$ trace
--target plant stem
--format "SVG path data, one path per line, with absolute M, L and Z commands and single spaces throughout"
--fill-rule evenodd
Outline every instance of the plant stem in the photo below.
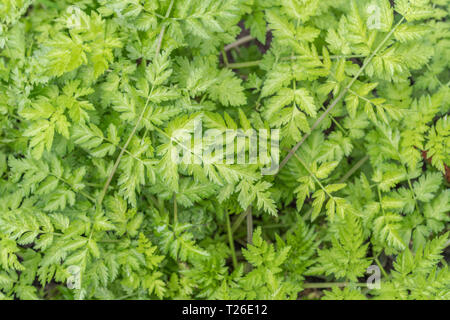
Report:
M 263 228 L 265 229 L 282 228 L 286 228 L 292 225 L 288 224 L 283 224 L 279 223 L 281 224 L 257 224 L 259 225 Z
M 222 49 L 222 54 L 223 60 L 225 64 L 225 67 L 229 67 L 229 63 L 227 55 L 225 51 L 223 50 Z M 203 97 L 202 98 L 203 100 Z
M 407 167 L 406 166 L 402 160 L 401 160 L 402 158 L 399 151 L 397 149 L 397 153 L 406 175 L 409 188 L 411 192 L 413 199 L 414 199 L 415 207 L 418 213 L 420 210 L 417 199 L 416 198 L 415 192 L 412 185 L 411 180 L 409 176 Z
M 263 61 L 261 60 L 256 60 L 254 61 L 250 61 L 238 63 L 226 64 L 226 67 L 233 69 L 245 68 L 250 67 L 257 66 Z M 342 56 L 338 56 L 334 55 L 336 56 L 332 56 L 328 57 L 331 59 L 352 58 L 359 58 L 366 57 L 363 55 L 351 55 L 347 56 L 343 55 Z M 303 58 L 304 57 L 295 56 L 292 56 L 288 57 L 284 57 L 280 59 L 285 61 L 289 60 L 299 60 Z M 323 56 L 319 56 L 319 59 L 323 59 Z
M 294 155 L 297 159 L 307 171 L 309 174 L 316 182 L 325 193 L 332 199 L 334 199 L 334 198 L 326 189 L 320 181 L 315 175 L 308 167 L 299 156 L 295 153 L 294 154 Z
M 253 234 L 253 219 L 251 207 L 249 207 L 247 217 L 247 241 L 246 246 L 250 245 L 252 244 Z M 251 271 L 252 270 L 252 266 L 250 263 L 246 263 L 245 268 L 245 270 L 247 273 Z
M 378 258 L 376 258 L 374 259 L 376 263 L 380 269 L 383 274 L 385 278 L 388 278 L 388 275 L 386 271 L 385 271 Z
M 332 121 L 338 128 L 338 130 L 339 128 L 346 137 L 348 135 L 347 130 L 344 129 L 340 123 L 339 125 L 339 123 L 331 114 L 330 117 Z M 326 111 L 325 105 L 324 107 L 322 104 L 321 109 L 324 111 Z
M 338 183 L 342 183 L 344 182 L 358 170 L 369 158 L 369 157 L 367 154 L 366 156 L 359 160 L 344 176 L 340 179 Z
M 260 64 L 261 60 L 256 60 L 258 61 L 253 61 L 238 63 L 232 63 L 227 65 L 229 68 L 234 69 L 245 68 L 257 66 Z
M 120 146 L 121 145 L 116 144 L 112 141 L 106 137 L 101 136 L 94 133 L 92 133 L 93 136 L 109 143 L 118 149 L 122 150 L 130 156 L 135 160 L 140 162 L 143 163 L 143 161 L 139 158 L 134 155 L 134 154 Z M 89 153 L 88 150 L 87 152 Z
M 400 24 L 404 21 L 404 16 L 399 21 L 386 36 L 383 40 L 364 63 L 363 65 L 349 83 L 338 96 L 329 106 L 325 112 L 321 116 L 313 125 L 308 133 L 306 133 L 303 137 L 290 151 L 280 164 L 278 171 L 279 173 L 281 170 L 298 149 L 306 140 L 319 125 L 334 108 L 338 103 L 346 94 L 347 92 L 361 75 L 366 68 L 378 52 L 385 44 L 389 39 Z
M 250 210 L 250 206 L 246 211 L 242 212 L 241 215 L 237 218 L 232 227 L 232 232 L 234 233 L 241 224 L 246 217 L 249 213 L 251 209 Z
M 338 183 L 343 183 L 363 165 L 369 158 L 369 156 L 365 156 L 365 157 L 358 161 L 344 176 L 340 179 Z M 305 216 L 306 219 L 312 214 L 313 210 L 313 208 L 311 208 L 307 213 Z
M 345 59 L 358 58 L 362 58 L 367 57 L 364 55 L 332 55 L 328 57 L 331 59 L 340 59 L 344 58 Z M 295 60 L 305 58 L 302 56 L 292 56 L 288 57 L 283 57 L 282 60 Z M 324 57 L 322 56 L 317 57 L 320 59 L 324 59 Z M 309 57 L 304 57 L 307 58 Z
M 248 244 L 252 244 L 253 232 L 253 220 L 251 207 L 249 207 L 249 211 L 247 215 L 247 242 Z
M 377 186 L 377 190 L 378 196 L 379 197 L 380 207 L 382 211 L 383 215 L 385 215 L 385 213 L 382 201 L 382 197 L 381 192 L 379 186 Z
M 174 225 L 178 224 L 177 223 L 177 202 L 176 195 L 175 191 L 173 195 L 174 209 Z
M 224 51 L 228 51 L 239 46 L 243 44 L 251 41 L 255 39 L 255 38 L 250 35 L 248 35 L 238 39 L 234 42 L 225 46 L 224 49 Z
M 161 47 L 162 43 L 162 40 L 165 32 L 166 26 L 166 24 L 164 24 L 161 30 L 158 41 L 157 46 L 156 53 L 156 57 L 160 52 Z M 174 0 L 171 0 L 169 7 L 166 13 L 165 18 L 166 19 L 168 18 L 171 12 L 174 2 Z
M 110 174 L 98 199 L 97 206 L 100 207 L 106 194 L 108 188 L 116 171 L 117 171 L 119 164 L 127 148 L 135 134 L 144 116 L 147 110 L 150 98 L 151 93 L 147 99 L 145 106 L 137 122 L 128 138 L 117 159 Z
M 365 283 L 358 283 L 340 282 L 325 282 L 321 283 L 304 283 L 303 286 L 304 289 L 313 288 L 319 289 L 322 288 L 342 287 L 343 287 L 347 286 L 351 284 L 360 287 L 365 287 L 368 285 Z
M 233 235 L 231 229 L 229 214 L 227 212 L 226 214 L 226 220 L 228 236 L 229 244 L 231 252 L 232 260 L 234 269 L 236 269 L 238 264 L 237 265 L 237 260 L 235 251 Z
M 154 129 L 161 134 L 171 141 L 175 142 L 177 144 L 182 148 L 188 152 L 190 152 L 193 156 L 198 158 L 201 161 L 203 161 L 200 155 L 199 155 L 195 153 L 190 149 L 185 146 L 185 145 L 181 143 L 176 139 L 168 135 L 162 130 L 157 127 L 154 128 Z
M 78 193 L 80 194 L 89 200 L 93 203 L 95 204 L 95 199 L 83 191 L 81 190 L 77 190 L 67 181 L 63 178 L 48 171 L 47 174 L 53 176 L 62 182 L 70 187 L 73 191 Z

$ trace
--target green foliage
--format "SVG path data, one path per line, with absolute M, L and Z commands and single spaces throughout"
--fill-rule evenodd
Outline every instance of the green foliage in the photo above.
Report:
M 0 299 L 450 299 L 450 274 L 448 263 L 450 208 L 450 180 L 449 2 L 444 0 L 141 0 L 0 0 Z M 238 138 L 264 129 L 269 137 L 280 131 L 279 147 L 275 142 L 249 164 L 210 160 L 221 157 L 212 135 L 191 139 L 199 122 L 207 130 L 235 140 L 232 151 L 249 151 L 255 144 Z M 378 289 L 366 285 L 369 265 L 379 266 L 382 280 Z M 271 175 L 260 174 L 280 153 L 280 169 Z M 180 163 L 175 158 L 185 145 L 192 147 Z

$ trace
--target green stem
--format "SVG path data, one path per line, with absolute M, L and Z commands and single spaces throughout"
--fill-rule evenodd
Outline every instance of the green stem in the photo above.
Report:
M 367 154 L 366 156 L 359 160 L 344 176 L 340 179 L 338 183 L 343 183 L 359 169 L 369 158 L 369 157 Z
M 257 60 L 259 61 L 253 61 L 238 63 L 232 63 L 227 65 L 228 67 L 229 68 L 234 69 L 245 68 L 257 66 L 261 63 L 261 60 Z
M 339 123 L 331 114 L 330 117 L 332 121 L 342 132 L 346 137 L 348 134 L 347 132 Z M 321 109 L 324 111 L 326 111 L 326 109 L 322 104 Z
M 343 183 L 361 167 L 369 158 L 369 156 L 366 156 L 363 158 L 354 165 L 339 181 L 338 183 Z M 305 216 L 305 217 L 307 220 L 312 213 L 313 211 L 312 207 L 307 213 Z
M 247 215 L 247 241 L 246 246 L 250 245 L 252 244 L 253 234 L 253 219 L 251 207 L 249 207 L 249 212 Z M 245 270 L 247 273 L 251 271 L 252 270 L 252 266 L 250 263 L 246 263 L 245 268 Z
M 162 45 L 162 41 L 166 28 L 166 26 L 168 25 L 164 24 L 161 30 L 158 40 L 156 51 L 156 56 L 160 53 L 161 45 Z M 171 0 L 169 7 L 166 13 L 165 18 L 166 19 L 168 18 L 171 12 L 174 2 L 174 0 Z
M 304 135 L 302 139 L 294 146 L 280 164 L 279 167 L 278 172 L 282 171 L 281 170 L 298 149 L 306 140 L 319 125 L 336 106 L 340 100 L 342 100 L 348 91 L 362 74 L 363 72 L 375 56 L 381 49 L 404 20 L 404 16 L 399 21 L 386 36 L 373 52 L 365 61 L 363 65 L 352 79 L 349 84 L 345 87 L 336 99 L 331 103 L 327 109 L 321 116 L 313 125 L 308 133 Z
M 120 150 L 124 150 L 124 152 L 128 154 L 130 156 L 135 160 L 140 162 L 143 164 L 144 162 L 139 158 L 134 155 L 134 154 L 120 146 L 120 145 L 115 144 L 114 142 L 106 137 L 98 135 L 97 136 L 94 132 L 93 135 L 93 136 L 109 143 L 115 147 L 116 148 Z M 147 133 L 147 130 L 146 131 Z
M 371 104 L 372 105 L 374 105 L 369 99 L 358 94 L 358 93 L 351 89 L 348 90 L 348 91 L 359 98 Z
M 316 182 L 325 193 L 332 199 L 334 199 L 334 198 L 326 189 L 319 180 L 303 161 L 296 153 L 294 155 L 297 159 L 307 171 L 310 175 Z
M 203 161 L 203 160 L 200 155 L 193 152 L 192 149 L 187 148 L 184 144 L 181 143 L 176 139 L 172 137 L 171 137 L 162 130 L 157 127 L 154 128 L 154 129 L 161 134 L 171 141 L 175 142 L 177 144 L 182 148 L 188 152 L 190 152 L 193 156 L 198 158 L 202 163 Z
M 106 194 L 108 188 L 116 171 L 117 171 L 119 164 L 127 148 L 135 134 L 146 112 L 148 107 L 151 94 L 152 93 L 150 93 L 143 110 L 137 122 L 127 140 L 118 157 L 117 158 L 115 163 L 110 174 L 98 199 L 97 203 L 98 207 L 101 207 L 104 198 Z
M 178 224 L 177 223 L 177 210 L 178 212 L 177 207 L 177 203 L 176 194 L 175 191 L 173 195 L 174 209 L 174 225 Z
M 233 234 L 241 224 L 243 221 L 247 216 L 250 212 L 250 206 L 248 209 L 242 212 L 233 224 L 233 225 L 231 230 Z
M 226 67 L 229 67 L 229 63 L 227 55 L 225 51 L 226 50 L 222 50 L 222 54 L 223 60 L 225 64 Z
M 291 226 L 291 224 L 261 224 L 261 227 L 265 229 L 282 228 L 286 228 Z
M 224 47 L 224 51 L 228 51 L 239 46 L 243 44 L 251 41 L 255 39 L 255 38 L 250 35 L 246 35 L 248 36 L 245 36 L 236 40 L 236 41 Z
M 249 207 L 249 212 L 247 215 L 247 242 L 248 244 L 252 244 L 253 232 L 253 219 L 251 207 Z
M 380 269 L 386 279 L 387 278 L 389 277 L 387 273 L 381 264 L 378 258 L 376 258 L 374 259 L 376 263 Z
M 250 61 L 238 63 L 226 64 L 227 67 L 234 69 L 244 68 L 257 66 L 264 60 L 256 60 L 254 61 Z M 334 55 L 328 57 L 331 59 L 352 58 L 363 58 L 367 56 L 361 55 Z M 285 61 L 289 60 L 300 60 L 305 57 L 297 56 L 291 56 L 289 57 L 284 57 L 280 59 Z M 324 57 L 319 55 L 319 59 L 323 59 Z M 225 46 L 224 51 L 229 51 L 226 48 Z
M 236 269 L 238 265 L 235 251 L 233 235 L 231 229 L 229 214 L 227 212 L 226 214 L 226 219 L 227 229 L 229 244 L 231 252 L 232 260 L 234 269 Z
M 405 171 L 406 177 L 407 175 L 407 180 L 409 188 L 412 194 L 412 196 L 414 200 L 416 209 L 419 214 L 420 211 L 419 206 L 416 197 L 408 172 L 408 170 L 406 166 L 401 159 L 403 158 L 401 156 L 397 149 L 398 156 L 403 167 Z
M 380 205 L 380 206 L 382 210 L 383 215 L 385 215 L 384 206 L 383 208 L 382 199 L 381 192 L 379 187 L 377 184 L 377 189 Z
M 230 68 L 234 69 L 245 68 L 250 67 L 257 66 L 264 60 L 256 60 L 254 61 L 249 61 L 245 62 L 228 64 L 227 66 Z M 361 55 L 334 55 L 328 57 L 331 59 L 352 58 L 363 58 L 367 56 Z M 289 60 L 299 60 L 305 57 L 297 56 L 291 56 L 289 57 L 284 57 L 280 59 L 285 61 Z M 319 59 L 323 59 L 324 57 L 319 55 Z M 228 51 L 226 46 L 223 51 Z
M 350 285 L 352 285 L 360 287 L 365 287 L 368 285 L 365 283 L 359 283 L 339 282 L 324 282 L 322 283 L 304 283 L 303 286 L 304 289 L 314 288 L 318 289 L 325 288 L 340 287 L 344 287 Z
M 77 190 L 67 181 L 63 178 L 56 175 L 51 172 L 47 172 L 48 174 L 53 176 L 62 182 L 70 187 L 73 191 L 78 193 L 80 194 L 89 200 L 93 203 L 95 203 L 95 199 L 83 191 L 81 190 Z
M 391 138 L 385 134 L 385 136 L 390 143 L 391 147 L 395 149 L 397 154 L 398 160 L 401 164 L 404 170 L 408 184 L 410 190 L 414 201 L 417 212 L 421 212 L 420 211 L 417 199 L 409 176 L 407 167 L 398 149 L 398 146 L 391 142 Z

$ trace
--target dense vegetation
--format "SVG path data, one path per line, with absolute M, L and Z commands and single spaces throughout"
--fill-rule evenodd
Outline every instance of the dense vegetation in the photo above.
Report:
M 39 0 L 0 0 L 0 299 L 446 299 L 450 299 L 450 273 L 448 265 L 450 194 L 450 100 L 449 83 L 450 29 L 448 0 Z M 171 156 L 178 144 L 173 135 L 179 128 L 192 132 L 194 119 L 201 119 L 205 129 L 280 130 L 280 170 L 272 175 L 261 175 L 261 170 L 271 159 L 260 157 L 256 164 L 176 163 Z M 380 288 L 367 287 L 368 266 L 377 266 L 382 274 Z M 248 142 L 235 147 L 249 149 Z

